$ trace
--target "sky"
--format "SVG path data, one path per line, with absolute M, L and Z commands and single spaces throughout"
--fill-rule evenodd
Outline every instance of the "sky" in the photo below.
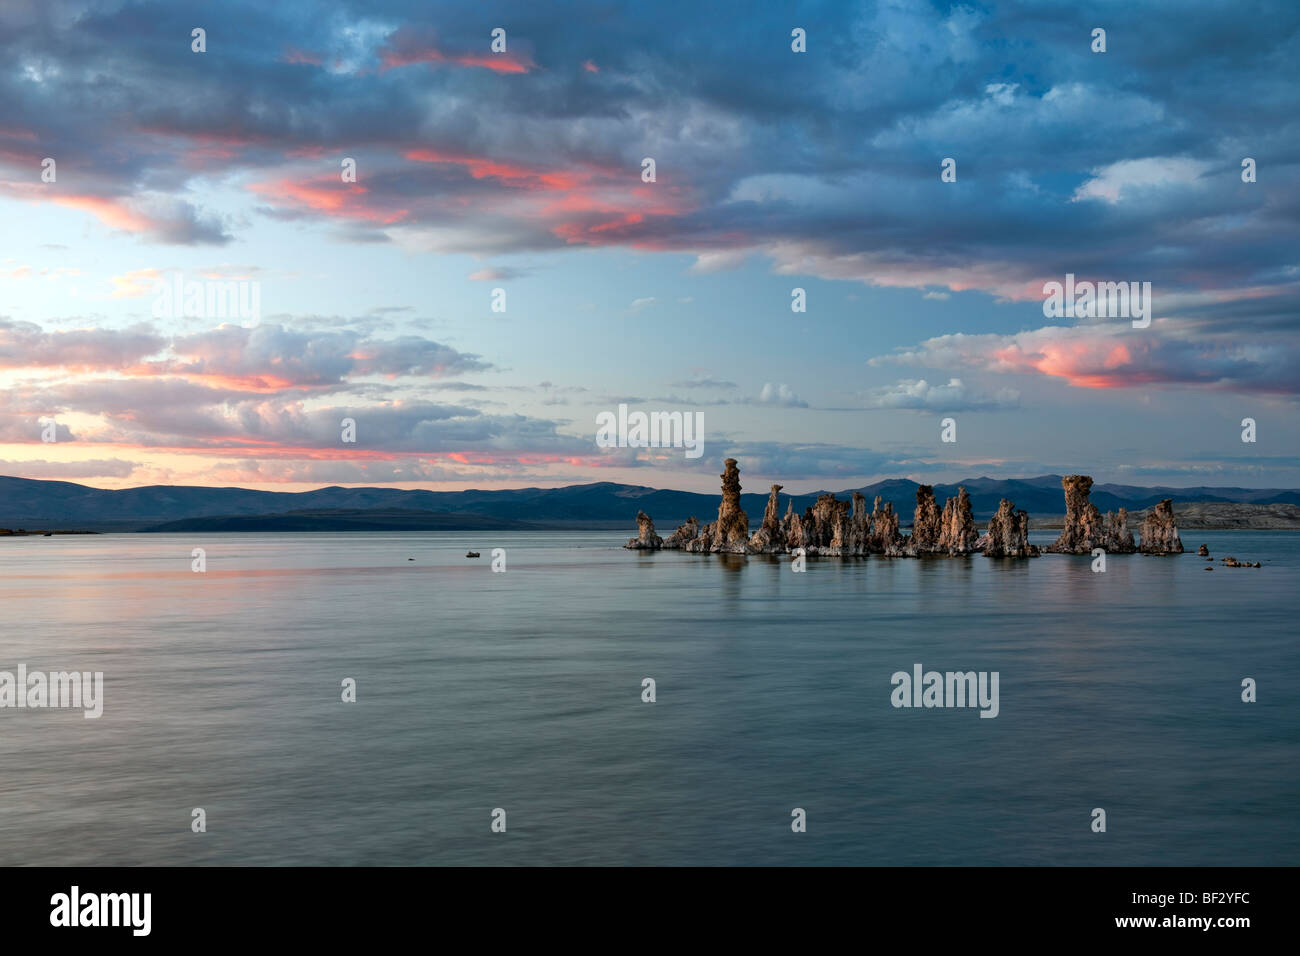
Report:
M 737 457 L 747 489 L 779 481 L 793 494 L 902 476 L 925 482 L 1079 472 L 1130 485 L 1300 487 L 1300 6 L 1292 2 L 718 3 L 275 2 L 153 3 L 4 0 L 0 19 L 0 474 L 118 487 L 186 483 L 296 490 L 339 484 L 441 489 L 552 486 L 601 480 L 712 492 L 726 457 Z M 627 409 L 702 415 L 704 450 L 598 446 L 597 415 Z M 1149 325 L 1121 316 L 1047 316 L 1044 286 L 1067 278 L 1149 285 Z M 186 301 L 188 289 L 241 292 L 246 310 L 214 316 Z

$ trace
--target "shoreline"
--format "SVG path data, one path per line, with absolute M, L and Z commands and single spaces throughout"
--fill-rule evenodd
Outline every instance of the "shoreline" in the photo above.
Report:
M 101 534 L 102 532 L 90 530 L 44 529 L 16 529 L 0 528 L 0 537 L 22 537 L 66 535 L 92 535 Z
M 121 534 L 135 535 L 268 534 L 410 533 L 427 533 L 431 531 L 451 533 L 469 533 L 483 531 L 477 528 L 372 528 L 338 527 L 307 530 L 233 528 L 156 531 L 151 529 L 0 529 L 0 538 Z M 1300 533 L 1300 522 L 1272 524 L 1264 522 L 1222 523 L 1185 522 L 1179 518 L 1178 525 L 1181 531 L 1260 531 Z M 525 529 L 515 528 L 498 529 L 503 532 L 608 532 L 624 535 L 630 530 L 627 522 L 596 521 L 547 524 Z M 1030 518 L 1028 530 L 1032 533 L 1064 530 L 1063 517 Z M 899 525 L 901 531 L 913 531 L 911 523 Z M 679 524 L 687 519 L 670 519 L 666 523 Z M 979 521 L 987 522 L 988 518 L 978 517 Z

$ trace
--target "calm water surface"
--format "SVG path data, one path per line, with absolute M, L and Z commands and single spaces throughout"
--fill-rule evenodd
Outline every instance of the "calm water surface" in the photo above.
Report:
M 69 710 L 0 710 L 0 864 L 1294 864 L 1300 860 L 1300 651 L 1300 535 L 1269 532 L 1187 532 L 1186 545 L 1210 544 L 1216 571 L 1195 557 L 1111 556 L 1106 574 L 1092 574 L 1088 558 L 814 561 L 804 575 L 773 559 L 624 552 L 615 533 L 119 535 L 0 539 L 0 669 L 104 671 L 105 713 L 96 721 Z M 927 669 L 1000 671 L 1000 716 L 980 720 L 975 709 L 894 710 L 889 676 L 920 661 Z M 1217 566 L 1225 553 L 1264 562 L 1258 571 Z M 1107 809 L 1108 833 L 1089 832 L 1091 808 Z M 790 832 L 791 808 L 807 810 L 808 833 Z M 1258 681 L 1258 704 L 1239 701 L 1245 676 Z M 491 548 L 506 548 L 508 572 L 491 573 Z M 208 572 L 191 572 L 191 548 L 206 548 Z M 508 833 L 489 831 L 494 807 L 506 808 Z M 657 703 L 641 703 L 641 679 L 657 680 Z M 206 809 L 208 832 L 190 832 L 192 808 Z M 340 701 L 343 678 L 357 680 L 358 703 Z

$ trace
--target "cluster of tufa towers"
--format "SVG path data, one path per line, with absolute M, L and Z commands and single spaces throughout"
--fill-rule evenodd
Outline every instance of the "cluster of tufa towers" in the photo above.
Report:
M 938 509 L 932 485 L 918 485 L 911 535 L 903 535 L 893 505 L 877 496 L 869 513 L 862 493 L 852 492 L 850 502 L 825 493 L 800 516 L 793 512 L 793 499 L 789 499 L 784 517 L 779 514 L 779 493 L 783 486 L 773 483 L 760 527 L 750 535 L 747 516 L 740 504 L 741 487 L 737 460 L 727 458 L 722 478 L 722 499 L 716 520 L 701 527 L 692 516 L 666 539 L 656 534 L 652 518 L 640 510 L 637 515 L 639 534 L 624 546 L 634 550 L 682 550 L 699 553 L 774 554 L 802 552 L 807 555 L 915 557 L 927 554 L 958 556 L 979 553 L 992 557 L 1016 558 L 1039 556 L 1040 549 L 1028 541 L 1029 515 L 1004 498 L 982 536 L 976 528 L 968 493 L 963 486 Z M 1092 478 L 1073 474 L 1062 479 L 1066 502 L 1065 526 L 1057 540 L 1045 550 L 1064 554 L 1121 553 L 1173 554 L 1183 552 L 1170 499 L 1164 499 L 1148 511 L 1140 528 L 1141 546 L 1127 527 L 1127 509 L 1102 515 L 1089 499 Z

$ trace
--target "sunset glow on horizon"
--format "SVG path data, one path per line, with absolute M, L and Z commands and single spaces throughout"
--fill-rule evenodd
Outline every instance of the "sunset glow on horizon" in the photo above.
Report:
M 1207 4 L 1193 15 L 1108 8 L 1111 49 L 1090 53 L 1091 13 L 1058 8 L 1050 31 L 1015 13 L 914 2 L 745 9 L 744 20 L 704 5 L 628 6 L 615 21 L 583 2 L 564 15 L 486 3 L 447 18 L 419 3 L 224 4 L 198 14 L 167 4 L 13 3 L 0 10 L 0 217 L 0 474 L 117 488 L 169 483 L 294 491 L 336 484 L 451 490 L 614 482 L 712 492 L 724 457 L 739 458 L 747 483 L 842 489 L 893 476 L 933 481 L 1085 471 L 1105 483 L 1299 487 L 1300 227 L 1294 86 L 1275 65 L 1294 53 L 1297 11 L 1258 20 Z M 690 459 L 675 448 L 598 448 L 596 417 L 618 406 L 704 414 L 704 455 Z M 1152 285 L 1150 326 L 1115 317 L 1047 318 L 1042 289 L 1065 278 Z M 188 286 L 256 305 L 257 314 L 205 314 L 188 302 Z M 1250 62 L 1217 47 L 1229 28 Z M 807 53 L 792 52 L 791 27 L 807 30 Z M 940 420 L 958 421 L 957 442 L 940 441 Z M 1259 422 L 1257 442 L 1241 441 L 1243 418 Z

